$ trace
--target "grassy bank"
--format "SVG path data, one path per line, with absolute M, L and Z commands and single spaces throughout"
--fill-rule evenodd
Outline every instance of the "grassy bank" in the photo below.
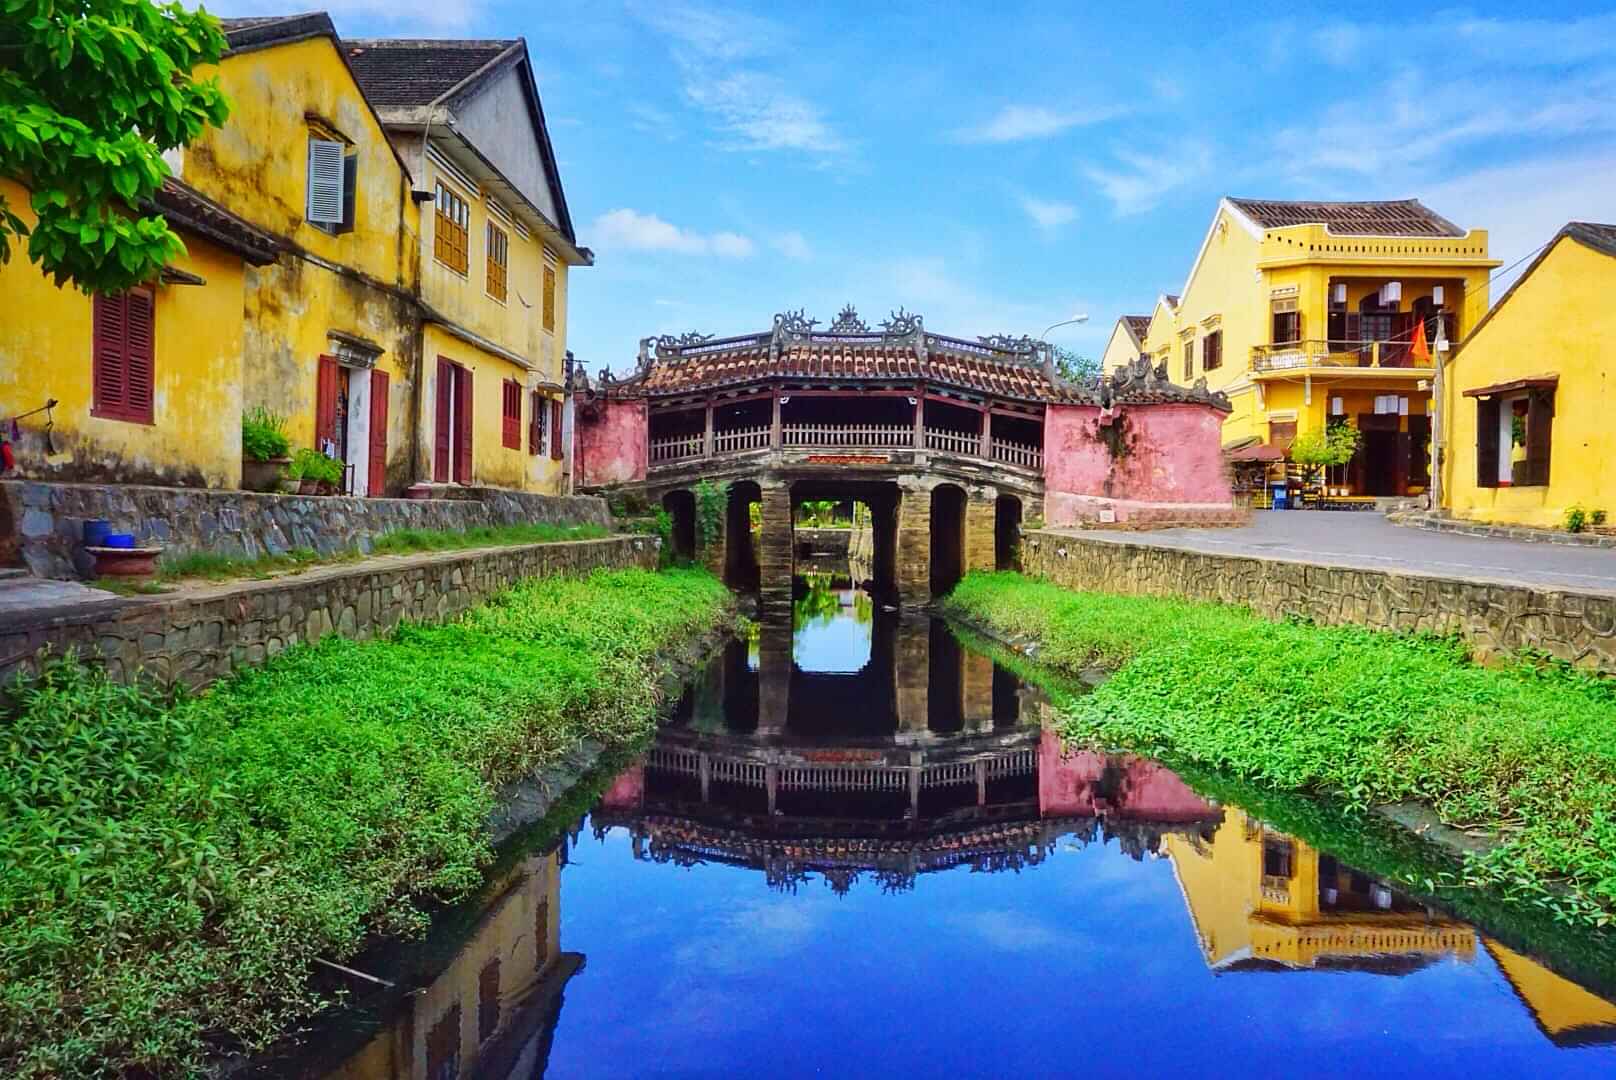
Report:
M 400 529 L 377 536 L 372 545 L 371 554 L 399 554 L 605 538 L 611 530 L 597 524 L 556 525 L 544 523 L 524 523 L 498 526 L 481 526 L 463 530 Z M 353 562 L 367 554 L 355 548 L 323 555 L 309 548 L 295 548 L 283 554 L 243 558 L 208 552 L 196 552 L 159 560 L 154 580 L 140 592 L 165 591 L 162 587 L 186 580 L 220 581 L 247 578 L 264 579 L 278 574 L 297 573 L 314 566 Z M 102 581 L 102 586 L 119 584 L 114 581 Z
M 110 684 L 82 664 L 62 664 L 0 698 L 0 910 L 0 1075 L 76 1075 L 141 1070 L 183 1074 L 220 1047 L 260 1045 L 316 1005 L 305 988 L 312 960 L 348 957 L 369 932 L 403 932 L 423 925 L 420 900 L 454 898 L 475 887 L 491 855 L 484 826 L 498 785 L 545 765 L 584 736 L 616 745 L 646 733 L 658 708 L 655 657 L 670 642 L 691 640 L 726 616 L 728 592 L 705 573 L 622 571 L 525 583 L 448 625 L 402 627 L 389 638 L 359 644 L 335 638 L 290 651 L 261 670 L 244 672 L 197 698 L 176 698 Z
M 1507 669 L 1481 669 L 1455 642 L 1357 629 L 1268 622 L 1237 606 L 1073 592 L 1008 573 L 967 576 L 947 602 L 954 613 L 1004 635 L 1038 641 L 1038 661 L 1068 675 L 1099 664 L 1115 671 L 1095 692 L 1065 701 L 1066 734 L 1203 766 L 1265 789 L 1337 795 L 1358 806 L 1413 799 L 1430 805 L 1448 825 L 1494 832 L 1501 841 L 1489 854 L 1464 863 L 1463 881 L 1496 889 L 1513 903 L 1531 903 L 1576 926 L 1607 926 L 1616 916 L 1616 683 L 1529 662 Z

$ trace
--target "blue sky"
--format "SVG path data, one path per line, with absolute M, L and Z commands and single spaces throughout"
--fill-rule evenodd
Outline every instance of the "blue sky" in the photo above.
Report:
M 1494 255 L 1513 262 L 1571 218 L 1616 221 L 1616 9 L 1529 3 L 1433 11 L 1370 4 L 1228 6 L 898 3 L 725 4 L 604 0 L 338 0 L 327 6 L 344 35 L 528 37 L 579 240 L 597 251 L 597 266 L 573 273 L 569 345 L 589 370 L 630 365 L 638 337 L 667 332 L 739 333 L 766 328 L 774 311 L 802 307 L 826 322 L 849 301 L 872 323 L 903 304 L 941 333 L 1032 333 L 1076 311 L 1090 314 L 1089 325 L 1054 333 L 1056 342 L 1097 354 L 1119 313 L 1148 311 L 1157 293 L 1178 291 L 1219 197 L 1419 198 L 1460 224 L 1492 229 Z

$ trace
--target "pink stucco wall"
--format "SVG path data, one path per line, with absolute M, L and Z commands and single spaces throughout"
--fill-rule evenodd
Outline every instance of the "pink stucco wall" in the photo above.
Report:
M 1216 813 L 1213 808 L 1167 768 L 1152 760 L 1065 748 L 1057 732 L 1046 729 L 1041 736 L 1039 752 L 1039 798 L 1042 817 L 1079 817 L 1103 814 L 1120 818 L 1160 822 L 1185 822 L 1202 820 Z
M 1164 512 L 1189 520 L 1233 512 L 1232 495 L 1221 450 L 1222 412 L 1205 404 L 1123 404 L 1108 412 L 1092 405 L 1052 405 L 1047 409 L 1044 436 L 1046 494 L 1045 521 L 1054 527 L 1100 521 L 1100 510 L 1112 510 L 1118 523 L 1159 520 Z
M 638 810 L 643 803 L 645 782 L 643 763 L 636 763 L 617 777 L 601 796 L 601 805 L 606 808 L 616 810 Z
M 647 472 L 647 410 L 644 400 L 613 400 L 605 399 L 579 410 L 575 427 L 575 454 L 578 485 L 582 487 L 601 487 L 644 480 Z

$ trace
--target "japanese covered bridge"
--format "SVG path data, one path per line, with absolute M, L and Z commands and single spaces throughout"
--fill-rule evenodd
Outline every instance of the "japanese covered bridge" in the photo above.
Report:
M 794 509 L 808 499 L 855 500 L 868 506 L 873 524 L 872 578 L 909 603 L 924 603 L 968 570 L 1007 564 L 1022 518 L 1041 518 L 1049 524 L 1114 523 L 1135 526 L 1226 523 L 1236 519 L 1220 453 L 1220 428 L 1229 406 L 1223 395 L 1173 384 L 1145 360 L 1083 383 L 1058 376 L 1049 344 L 1026 337 L 955 338 L 927 331 L 920 316 L 900 310 L 873 329 L 849 306 L 825 330 L 800 311 L 776 315 L 769 331 L 720 339 L 698 334 L 643 339 L 634 374 L 577 386 L 576 470 L 582 489 L 630 492 L 671 511 L 679 554 L 699 555 L 737 587 L 759 586 L 765 605 L 790 601 Z M 726 492 L 722 529 L 698 543 L 695 490 L 706 479 Z M 761 530 L 753 537 L 751 504 L 761 503 Z

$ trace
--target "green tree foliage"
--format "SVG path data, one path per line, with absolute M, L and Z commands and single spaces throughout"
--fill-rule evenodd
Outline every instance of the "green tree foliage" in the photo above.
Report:
M 1090 381 L 1102 374 L 1100 361 L 1095 358 L 1084 356 L 1074 351 L 1061 346 L 1054 346 L 1056 370 L 1061 377 L 1069 381 Z
M 229 105 L 216 79 L 194 80 L 190 73 L 198 64 L 217 63 L 226 44 L 215 17 L 174 3 L 161 6 L 141 0 L 0 0 L 0 175 L 28 187 L 37 220 L 31 229 L 0 197 L 0 264 L 10 260 L 13 241 L 28 237 L 27 256 L 60 285 L 69 282 L 86 291 L 117 291 L 147 280 L 184 250 L 180 238 L 146 204 L 170 173 L 160 154 L 195 139 L 206 126 L 222 124 Z
M 1324 467 L 1343 465 L 1349 462 L 1359 447 L 1361 432 L 1347 424 L 1337 422 L 1329 425 L 1325 432 L 1309 431 L 1297 436 L 1291 444 L 1289 451 L 1291 462 L 1306 468 L 1313 477 Z

